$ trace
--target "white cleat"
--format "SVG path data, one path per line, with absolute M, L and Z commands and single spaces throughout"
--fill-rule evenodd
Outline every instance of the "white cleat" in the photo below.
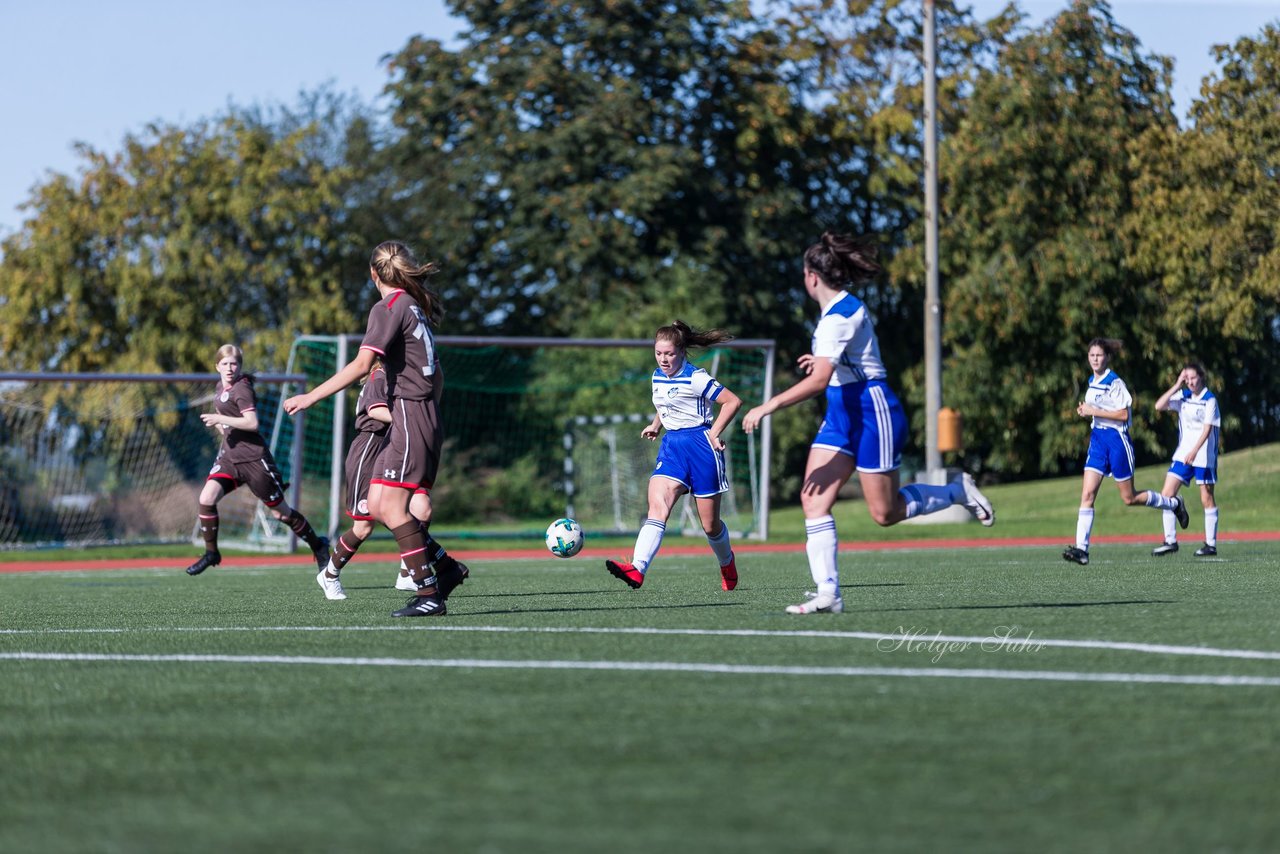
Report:
M 339 578 L 329 578 L 327 575 L 327 567 L 317 574 L 316 578 L 317 582 L 323 591 L 327 599 L 332 600 L 345 600 L 347 597 L 343 589 Z
M 800 615 L 822 613 L 840 614 L 843 610 L 843 600 L 840 596 L 822 595 L 806 591 L 807 601 L 800 604 L 787 606 L 785 612 L 789 614 L 796 614 Z
M 963 472 L 961 482 L 964 494 L 964 505 L 984 526 L 989 527 L 995 523 L 995 513 L 990 501 L 979 491 L 971 475 Z
M 410 592 L 416 592 L 417 586 L 412 577 L 405 575 L 398 575 L 395 584 L 395 589 Z

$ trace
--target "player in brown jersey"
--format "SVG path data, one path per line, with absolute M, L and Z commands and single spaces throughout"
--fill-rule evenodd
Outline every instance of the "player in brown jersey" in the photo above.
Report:
M 416 586 L 414 599 L 392 616 L 441 616 L 446 613 L 445 600 L 452 589 L 466 579 L 466 568 L 454 561 L 431 563 L 425 531 L 409 511 L 411 497 L 417 488 L 432 489 L 443 443 L 438 402 L 439 373 L 430 323 L 438 322 L 443 312 L 438 296 L 426 287 L 427 278 L 437 270 L 434 264 L 420 264 L 404 244 L 390 240 L 375 247 L 370 260 L 370 276 L 382 299 L 370 310 L 365 335 L 355 359 L 312 391 L 285 400 L 286 412 L 298 412 L 356 382 L 368 373 L 375 357 L 381 357 L 386 367 L 392 420 L 387 445 L 380 455 L 371 480 L 370 510 L 392 533 Z
M 222 561 L 217 543 L 219 520 L 217 505 L 222 498 L 242 484 L 247 484 L 254 495 L 265 504 L 275 518 L 290 528 L 309 545 L 319 566 L 323 568 L 328 559 L 328 540 L 317 534 L 304 516 L 285 502 L 285 484 L 260 432 L 252 376 L 243 373 L 243 354 L 239 347 L 228 343 L 217 350 L 217 372 L 220 378 L 215 394 L 214 412 L 200 415 L 206 426 L 218 429 L 223 435 L 222 445 L 199 497 L 199 522 L 206 549 L 204 554 L 185 570 L 193 576 Z
M 328 565 L 317 574 L 317 582 L 329 600 L 346 599 L 339 574 L 372 532 L 374 519 L 370 509 L 370 502 L 379 500 L 380 488 L 371 486 L 374 466 L 389 437 L 389 426 L 392 420 L 389 403 L 386 372 L 380 359 L 375 358 L 372 368 L 362 384 L 357 401 L 354 426 L 355 434 L 348 451 L 345 464 L 347 490 L 346 513 L 353 521 L 352 527 L 338 537 L 333 545 Z M 430 503 L 424 491 L 420 488 L 414 493 L 410 506 L 411 515 L 425 525 L 430 520 Z M 426 542 L 429 561 L 439 567 L 453 560 L 439 543 L 427 533 Z M 417 587 L 402 560 L 396 588 L 416 591 Z M 463 580 L 469 572 L 464 565 L 458 564 Z

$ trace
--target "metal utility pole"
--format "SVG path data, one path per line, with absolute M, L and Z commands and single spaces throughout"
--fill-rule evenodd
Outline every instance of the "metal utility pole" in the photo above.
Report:
M 938 416 L 942 403 L 941 358 L 941 314 L 938 267 L 937 106 L 935 6 L 934 0 L 923 0 L 924 10 L 924 174 L 926 227 L 925 240 L 926 294 L 925 303 L 926 455 L 926 469 L 931 473 L 942 471 L 942 460 L 939 444 Z

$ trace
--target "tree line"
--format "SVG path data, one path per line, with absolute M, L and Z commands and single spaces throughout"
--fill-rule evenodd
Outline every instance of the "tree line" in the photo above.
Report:
M 386 57 L 385 112 L 323 89 L 290 106 L 239 108 L 183 126 L 156 124 L 127 136 L 116 153 L 81 148 L 78 174 L 54 176 L 32 189 L 22 227 L 4 240 L 0 276 L 0 346 L 12 370 L 207 371 L 216 344 L 239 341 L 257 369 L 281 367 L 295 335 L 360 330 L 372 295 L 365 283 L 369 248 L 386 237 L 401 237 L 439 265 L 447 334 L 645 337 L 675 317 L 781 343 L 780 384 L 807 345 L 814 313 L 800 286 L 800 253 L 826 229 L 879 235 L 888 274 L 861 295 L 875 316 L 885 357 L 922 445 L 924 244 L 921 0 L 750 3 L 737 0 L 459 3 L 449 4 L 464 28 L 455 47 L 415 35 Z M 1171 423 L 1155 425 L 1150 405 L 1189 357 L 1203 360 L 1224 412 L 1227 441 L 1236 448 L 1280 438 L 1280 31 L 1275 24 L 1217 49 L 1217 67 L 1181 125 L 1170 99 L 1171 60 L 1147 52 L 1101 0 L 1078 0 L 1040 27 L 1028 27 L 1014 6 L 990 21 L 977 21 L 961 3 L 939 0 L 937 9 L 944 402 L 966 416 L 964 464 L 1006 479 L 1076 471 L 1088 426 L 1073 413 L 1086 379 L 1085 346 L 1095 335 L 1125 339 L 1128 354 L 1115 366 L 1137 392 L 1135 443 L 1152 460 L 1169 451 Z M 774 417 L 782 472 L 791 472 L 811 433 L 814 411 L 799 407 Z

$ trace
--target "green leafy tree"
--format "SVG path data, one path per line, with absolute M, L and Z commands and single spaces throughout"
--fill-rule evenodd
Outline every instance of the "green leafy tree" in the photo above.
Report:
M 468 23 L 459 50 L 449 51 L 433 40 L 414 38 L 391 60 L 393 123 L 400 136 L 392 156 L 403 177 L 405 231 L 421 242 L 425 254 L 445 262 L 440 282 L 449 311 L 448 330 L 642 337 L 677 314 L 700 326 L 721 325 L 753 336 L 794 329 L 795 290 L 780 259 L 798 256 L 797 242 L 812 229 L 804 189 L 815 181 L 813 117 L 799 99 L 777 37 L 753 18 L 747 3 L 686 0 L 658 5 L 635 0 L 590 4 L 504 1 L 480 4 L 455 2 L 452 9 Z
M 945 142 L 940 168 L 944 178 L 940 267 L 944 280 L 947 402 L 964 413 L 970 453 L 991 469 L 1011 475 L 1069 470 L 1078 465 L 1089 425 L 1073 413 L 1087 379 L 1086 344 L 1096 335 L 1125 339 L 1127 356 L 1114 365 L 1136 391 L 1135 421 L 1150 422 L 1153 398 L 1167 386 L 1166 371 L 1150 357 L 1159 351 L 1158 296 L 1125 264 L 1129 249 L 1121 225 L 1138 204 L 1132 142 L 1150 129 L 1173 130 L 1167 59 L 1143 54 L 1135 37 L 1115 23 L 1105 2 L 1078 1 L 1042 28 L 1015 39 L 1000 54 L 996 68 L 976 81 L 967 116 Z M 1134 442 L 1154 451 L 1160 443 L 1152 431 L 1137 428 Z
M 1207 79 L 1189 114 L 1193 125 L 1183 132 L 1159 127 L 1148 132 L 1137 149 L 1144 172 L 1137 186 L 1143 204 L 1130 215 L 1128 226 L 1134 246 L 1130 264 L 1149 281 L 1161 311 L 1163 377 L 1170 383 L 1186 358 L 1199 358 L 1210 372 L 1211 386 L 1222 401 L 1229 441 L 1247 446 L 1280 437 L 1280 28 L 1269 24 L 1258 36 L 1217 48 L 1218 74 Z
M 233 115 L 188 127 L 156 126 L 126 138 L 121 152 L 111 155 L 80 147 L 84 164 L 76 178 L 58 174 L 36 189 L 25 207 L 30 213 L 21 230 L 5 240 L 0 276 L 0 346 L 15 369 L 73 371 L 208 371 L 216 346 L 236 341 L 249 351 L 250 367 L 283 367 L 289 344 L 299 331 L 346 331 L 354 322 L 340 262 L 349 248 L 343 188 L 351 183 L 350 170 L 322 142 L 314 123 L 279 130 L 252 116 Z

